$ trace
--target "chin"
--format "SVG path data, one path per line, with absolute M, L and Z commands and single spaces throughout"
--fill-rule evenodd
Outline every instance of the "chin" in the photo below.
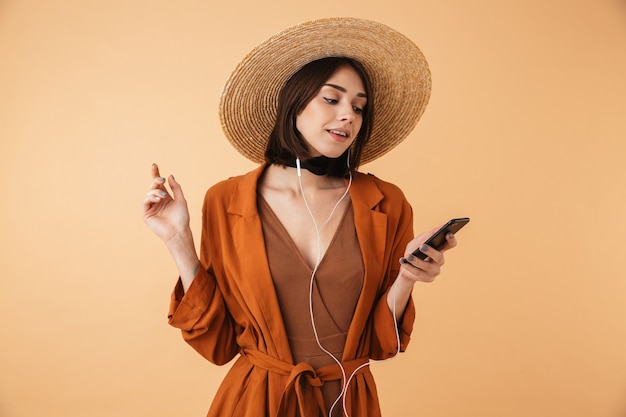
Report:
M 318 157 L 323 156 L 328 158 L 335 159 L 339 158 L 343 155 L 344 155 L 347 149 L 342 149 L 344 150 L 335 150 L 323 152 L 317 152 L 317 151 L 312 153 L 312 157 Z

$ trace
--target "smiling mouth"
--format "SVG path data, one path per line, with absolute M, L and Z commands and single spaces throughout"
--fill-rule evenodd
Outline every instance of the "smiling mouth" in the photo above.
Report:
M 348 137 L 348 133 L 347 132 L 331 129 L 327 131 L 330 133 L 335 134 L 343 137 L 346 138 Z

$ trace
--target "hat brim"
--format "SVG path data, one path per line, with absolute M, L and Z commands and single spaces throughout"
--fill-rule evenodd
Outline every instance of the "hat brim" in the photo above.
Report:
M 327 18 L 307 22 L 291 27 L 271 37 L 254 48 L 236 67 L 224 87 L 220 103 L 220 118 L 226 137 L 241 154 L 255 162 L 263 162 L 267 141 L 275 123 L 279 93 L 289 78 L 307 63 L 326 57 L 347 57 L 355 59 L 363 65 L 371 80 L 374 97 L 374 124 L 370 140 L 363 149 L 361 163 L 370 162 L 386 153 L 406 138 L 414 128 L 424 111 L 430 96 L 431 80 L 427 61 L 417 46 L 405 36 L 383 24 L 368 20 L 352 18 Z

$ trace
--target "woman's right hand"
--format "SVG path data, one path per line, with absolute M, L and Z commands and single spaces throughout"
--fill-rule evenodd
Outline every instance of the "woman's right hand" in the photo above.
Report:
M 158 166 L 154 163 L 151 170 L 152 180 L 149 192 L 148 190 L 143 201 L 143 217 L 145 222 L 155 234 L 161 238 L 166 244 L 184 237 L 189 234 L 189 222 L 190 218 L 187 203 L 185 199 L 181 188 L 172 175 L 167 180 L 160 175 Z M 171 196 L 165 186 L 166 181 L 171 189 Z
M 184 291 L 188 290 L 200 267 L 200 263 L 197 256 L 189 223 L 190 219 L 188 207 L 181 188 L 171 174 L 167 181 L 171 189 L 171 196 L 165 187 L 166 179 L 160 176 L 158 165 L 152 164 L 152 183 L 143 201 L 143 216 L 144 220 L 151 230 L 165 242 L 173 257 L 179 271 Z

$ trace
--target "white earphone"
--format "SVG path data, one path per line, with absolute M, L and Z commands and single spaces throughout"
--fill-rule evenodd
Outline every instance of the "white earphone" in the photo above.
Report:
M 318 347 L 335 361 L 341 370 L 342 376 L 342 389 L 339 395 L 332 405 L 329 411 L 329 417 L 332 416 L 332 412 L 339 401 L 342 400 L 342 405 L 344 416 L 349 417 L 346 404 L 346 395 L 348 387 L 352 379 L 360 369 L 371 364 L 369 362 L 365 363 L 356 368 L 349 377 L 346 377 L 346 372 L 340 360 L 336 357 L 321 344 L 315 324 L 315 320 L 313 310 L 313 287 L 316 273 L 321 261 L 322 252 L 321 231 L 330 220 L 335 211 L 339 205 L 348 194 L 351 186 L 353 178 L 351 170 L 349 169 L 349 181 L 346 190 L 334 206 L 325 222 L 319 227 L 316 221 L 315 217 L 307 201 L 301 178 L 301 161 L 296 157 L 296 165 L 299 184 L 301 193 L 306 207 L 316 229 L 318 244 L 318 254 L 316 263 L 310 278 L 309 293 L 309 311 L 313 330 Z M 393 311 L 393 317 L 397 342 L 397 350 L 396 355 L 386 359 L 374 362 L 388 361 L 395 358 L 400 351 L 400 339 L 396 314 L 396 300 L 397 284 L 394 284 L 393 301 L 394 306 Z M 350 168 L 349 155 L 348 150 L 347 166 Z

